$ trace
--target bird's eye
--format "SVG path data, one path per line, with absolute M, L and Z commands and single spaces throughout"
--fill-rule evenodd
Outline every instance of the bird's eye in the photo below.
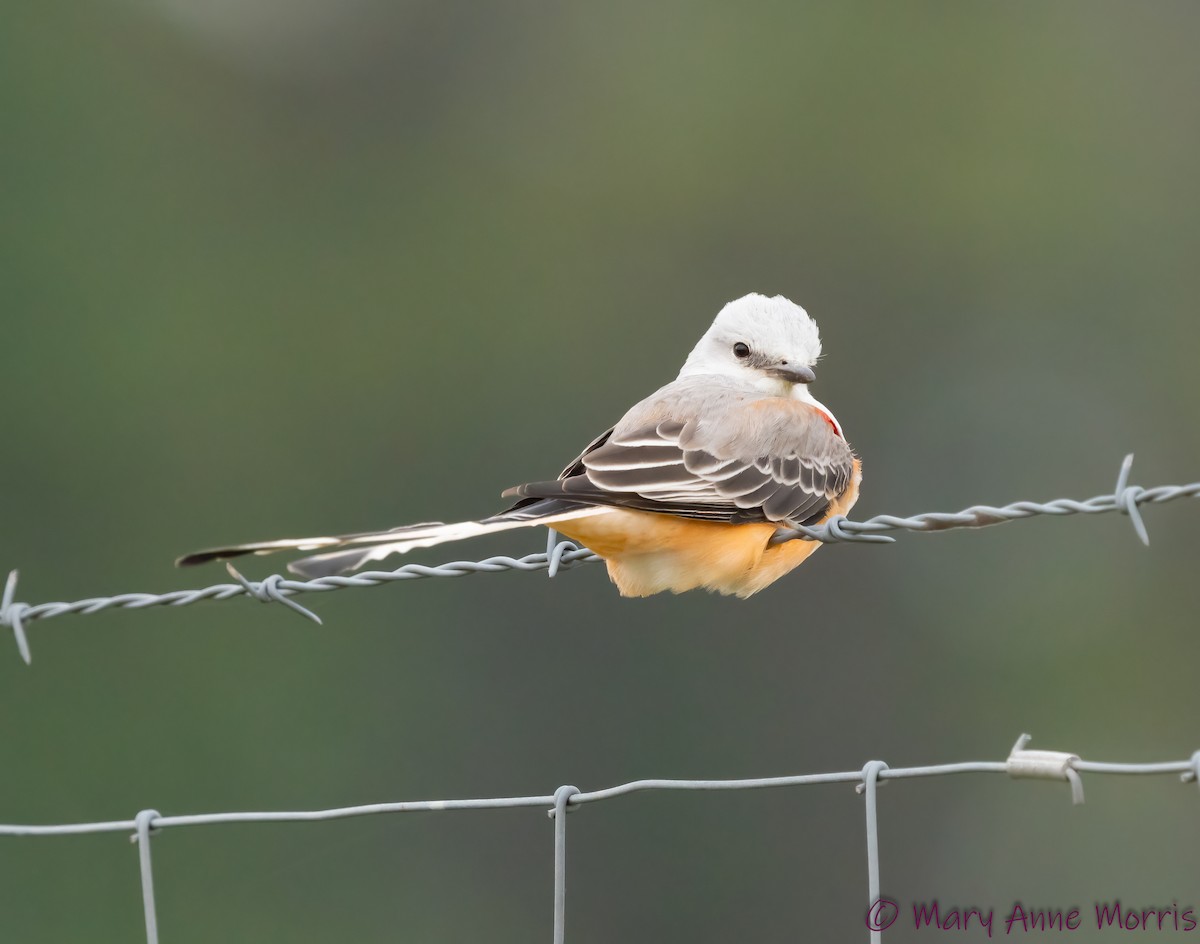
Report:
M 737 358 L 743 359 L 749 357 L 750 353 L 750 348 L 744 342 L 737 342 L 733 347 L 733 352 Z

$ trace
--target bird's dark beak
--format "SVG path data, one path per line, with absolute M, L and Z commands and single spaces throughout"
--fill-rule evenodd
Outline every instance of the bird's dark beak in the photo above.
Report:
M 808 384 L 815 381 L 815 373 L 810 367 L 802 366 L 781 365 L 766 370 L 769 375 L 794 384 Z

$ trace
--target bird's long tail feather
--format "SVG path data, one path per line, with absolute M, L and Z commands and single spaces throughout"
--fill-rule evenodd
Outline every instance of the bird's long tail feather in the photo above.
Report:
M 386 531 L 258 542 L 202 550 L 182 556 L 176 562 L 177 566 L 187 566 L 218 560 L 226 560 L 249 554 L 261 555 L 284 551 L 331 550 L 290 562 L 287 569 L 308 579 L 356 570 L 368 562 L 384 559 L 393 554 L 515 528 L 542 525 L 605 512 L 604 507 L 580 505 L 556 499 L 546 499 L 523 505 L 487 519 L 446 524 L 438 522 L 409 525 Z

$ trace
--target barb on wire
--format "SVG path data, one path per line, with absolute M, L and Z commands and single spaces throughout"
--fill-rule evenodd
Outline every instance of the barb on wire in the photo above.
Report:
M 0 625 L 6 625 L 12 628 L 19 653 L 26 665 L 31 664 L 31 652 L 23 623 L 26 614 L 30 608 L 27 604 L 19 603 L 14 601 L 15 590 L 19 574 L 18 570 L 14 569 L 8 575 L 0 604 Z
M 0 626 L 10 627 L 24 662 L 31 662 L 26 630 L 30 622 L 72 613 L 87 614 L 110 608 L 139 609 L 154 606 L 185 606 L 205 600 L 224 600 L 240 596 L 281 603 L 320 624 L 318 615 L 289 598 L 299 593 L 332 591 L 352 587 L 372 587 L 397 581 L 512 571 L 547 571 L 550 577 L 576 564 L 602 560 L 598 555 L 569 541 L 554 542 L 557 535 L 551 530 L 546 552 L 519 557 L 497 556 L 478 561 L 456 561 L 439 565 L 409 564 L 392 571 L 372 571 L 297 581 L 277 574 L 252 582 L 230 567 L 230 573 L 237 582 L 163 593 L 129 593 L 65 602 L 30 604 L 14 600 L 17 571 L 10 573 L 0 608 Z M 975 505 L 956 513 L 934 512 L 905 517 L 882 515 L 855 522 L 838 515 L 815 527 L 780 528 L 771 543 L 800 539 L 834 543 L 890 543 L 896 540 L 884 532 L 903 530 L 924 533 L 964 528 L 979 528 L 1041 515 L 1062 516 L 1119 512 L 1128 515 L 1139 538 L 1148 545 L 1148 535 L 1139 506 L 1200 496 L 1200 482 L 1146 488 L 1128 483 L 1133 456 L 1128 454 L 1123 461 L 1114 492 L 1085 500 L 1059 499 L 1043 502 L 1021 501 L 1002 506 Z
M 150 846 L 152 837 L 168 828 L 241 823 L 308 822 L 397 813 L 548 807 L 553 823 L 553 931 L 556 944 L 564 943 L 567 887 L 567 813 L 585 805 L 649 791 L 717 791 L 783 788 L 832 783 L 852 784 L 865 799 L 868 899 L 871 906 L 867 922 L 871 941 L 880 941 L 879 932 L 890 924 L 878 910 L 881 903 L 895 908 L 895 903 L 880 897 L 880 844 L 877 789 L 891 780 L 974 773 L 1006 773 L 1011 776 L 1070 781 L 1075 802 L 1083 802 L 1080 774 L 1143 775 L 1179 774 L 1186 781 L 1200 765 L 1200 750 L 1186 760 L 1151 763 L 1118 763 L 1088 762 L 1071 753 L 1027 750 L 1028 735 L 1021 736 L 1005 761 L 961 762 L 925 766 L 892 768 L 880 760 L 870 761 L 860 770 L 733 780 L 689 780 L 655 779 L 633 781 L 604 789 L 584 792 L 572 785 L 559 786 L 552 794 L 511 797 L 393 802 L 308 811 L 234 812 L 164 816 L 154 809 L 142 809 L 133 819 L 49 825 L 0 825 L 0 836 L 55 836 L 134 831 L 132 840 L 137 843 L 148 944 L 159 944 Z
M 225 566 L 227 571 L 245 590 L 247 594 L 254 597 L 262 602 L 278 602 L 321 625 L 322 621 L 318 615 L 283 594 L 279 586 L 284 578 L 278 574 L 271 575 L 258 582 L 252 582 L 241 574 L 232 563 L 227 562 Z

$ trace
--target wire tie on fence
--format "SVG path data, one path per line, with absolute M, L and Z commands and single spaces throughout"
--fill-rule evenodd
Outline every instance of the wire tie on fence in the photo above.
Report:
M 278 574 L 273 574 L 260 581 L 250 581 L 239 572 L 231 563 L 227 562 L 226 568 L 230 575 L 241 584 L 247 594 L 263 602 L 277 602 L 283 604 L 298 613 L 321 625 L 322 621 L 319 616 L 282 593 L 279 584 L 284 578 Z
M 879 779 L 879 775 L 890 768 L 884 761 L 869 761 L 863 768 L 863 779 L 855 784 L 855 791 L 857 795 L 864 795 L 866 788 L 866 782 L 868 778 L 877 780 L 877 786 L 881 787 L 887 785 L 887 779 Z
M 14 602 L 14 597 L 19 571 L 15 569 L 9 573 L 0 603 L 0 625 L 11 627 L 21 657 L 27 666 L 31 664 L 31 653 L 23 621 L 24 614 L 30 609 L 30 605 L 19 602 Z
M 129 837 L 130 844 L 137 844 L 144 831 L 146 835 L 156 835 L 158 831 L 154 825 L 154 821 L 162 816 L 157 810 L 146 809 L 141 811 L 134 817 L 135 831 Z
M 557 810 L 561 807 L 565 809 L 568 813 L 573 812 L 579 807 L 577 803 L 574 807 L 570 803 L 570 798 L 582 792 L 579 788 L 571 785 L 563 785 L 558 788 L 553 795 L 555 805 L 547 811 L 547 816 L 552 819 L 555 818 Z
M 1191 769 L 1182 773 L 1180 779 L 1184 782 L 1196 782 L 1200 787 L 1200 750 L 1198 750 L 1190 758 Z
M 1149 546 L 1149 539 L 1148 532 L 1139 510 L 1137 502 L 1145 493 L 1145 489 L 1139 486 L 1128 484 L 1134 453 L 1129 453 L 1123 460 L 1114 491 L 1114 501 L 1118 509 L 1129 517 L 1138 536 L 1144 545 Z
M 1032 738 L 1029 734 L 1022 734 L 1015 743 L 1006 762 L 1006 771 L 1010 777 L 1059 780 L 1065 780 L 1070 783 L 1072 790 L 1072 803 L 1078 805 L 1084 802 L 1082 781 L 1075 766 L 1080 760 L 1078 755 L 1062 752 L 1035 750 L 1027 750 L 1026 746 Z

